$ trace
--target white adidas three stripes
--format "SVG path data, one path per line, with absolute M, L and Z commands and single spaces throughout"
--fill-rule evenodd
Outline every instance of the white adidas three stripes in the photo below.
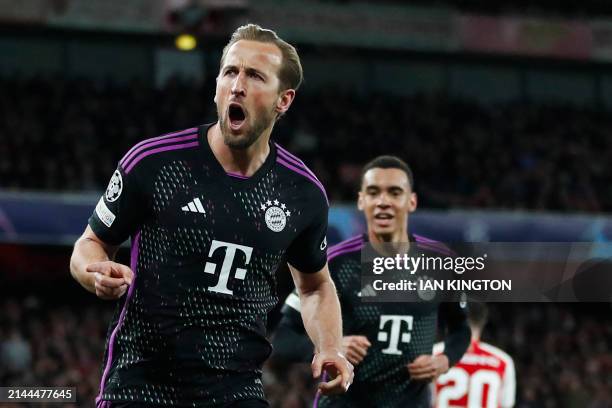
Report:
M 199 198 L 196 198 L 190 202 L 186 205 L 182 207 L 182 210 L 186 212 L 193 212 L 205 214 L 205 211 Z

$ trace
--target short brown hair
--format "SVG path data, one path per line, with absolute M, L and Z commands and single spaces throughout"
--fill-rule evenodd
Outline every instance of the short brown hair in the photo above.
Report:
M 223 50 L 220 65 L 223 66 L 224 60 L 229 49 L 232 45 L 241 40 L 255 41 L 274 44 L 281 50 L 282 56 L 282 63 L 278 75 L 280 82 L 281 90 L 290 89 L 297 90 L 303 81 L 303 72 L 299 56 L 295 48 L 290 44 L 283 40 L 273 31 L 268 29 L 264 29 L 258 25 L 254 24 L 248 24 L 240 27 L 233 33 L 230 40 Z

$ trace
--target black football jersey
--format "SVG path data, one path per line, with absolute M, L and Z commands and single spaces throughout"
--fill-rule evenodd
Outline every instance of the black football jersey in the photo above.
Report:
M 342 309 L 343 335 L 362 335 L 367 337 L 371 345 L 364 360 L 355 367 L 354 382 L 347 393 L 339 396 L 318 396 L 315 405 L 321 408 L 334 407 L 349 407 L 366 408 L 393 407 L 430 408 L 429 383 L 410 379 L 406 365 L 422 354 L 431 354 L 437 336 L 439 308 L 453 308 L 455 317 L 465 321 L 465 315 L 457 303 L 415 302 L 365 302 L 362 298 L 373 294 L 374 289 L 370 285 L 362 286 L 361 251 L 366 244 L 366 235 L 359 235 L 329 248 L 328 259 L 331 275 L 336 285 Z M 452 252 L 442 244 L 418 235 L 412 235 L 411 240 L 419 252 L 431 256 L 452 256 Z M 293 319 L 289 322 L 280 323 L 302 328 L 298 297 L 294 291 L 287 299 L 283 308 L 283 319 Z M 469 330 L 465 336 L 465 348 L 469 342 Z
M 322 185 L 302 161 L 278 145 L 271 143 L 268 158 L 252 177 L 226 173 L 214 156 L 207 140 L 209 124 L 143 141 L 134 146 L 119 163 L 104 194 L 89 221 L 91 228 L 103 242 L 117 245 L 131 237 L 131 266 L 135 277 L 109 330 L 98 404 L 102 406 L 107 401 L 138 401 L 161 406 L 223 406 L 235 400 L 264 398 L 260 377 L 262 365 L 272 348 L 265 337 L 266 315 L 277 302 L 275 270 L 283 258 L 303 273 L 317 272 L 326 264 L 326 240 L 328 202 Z

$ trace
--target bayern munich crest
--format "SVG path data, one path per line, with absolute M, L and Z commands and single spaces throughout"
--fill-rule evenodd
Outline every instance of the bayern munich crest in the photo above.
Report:
M 265 211 L 265 218 L 266 224 L 271 231 L 278 232 L 282 231 L 285 227 L 287 222 L 287 218 L 291 216 L 291 212 L 286 209 L 286 205 L 284 203 L 280 203 L 277 199 L 272 201 L 269 200 L 264 203 L 262 203 L 260 207 L 262 211 Z
M 113 202 L 117 200 L 121 194 L 123 186 L 122 177 L 119 171 L 115 170 L 107 188 L 105 195 L 106 200 L 109 202 Z

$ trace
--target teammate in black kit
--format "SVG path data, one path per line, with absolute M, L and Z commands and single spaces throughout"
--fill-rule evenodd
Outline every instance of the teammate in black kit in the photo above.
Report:
M 105 194 L 99 201 L 82 237 L 76 242 L 71 262 L 71 273 L 86 289 L 104 299 L 124 298 L 109 331 L 97 407 L 185 406 L 194 407 L 266 407 L 261 380 L 261 368 L 272 348 L 264 336 L 266 315 L 277 301 L 275 267 L 286 257 L 299 292 L 304 319 L 317 351 L 312 367 L 314 377 L 325 371 L 336 378 L 321 385 L 323 394 L 344 392 L 352 380 L 352 366 L 341 354 L 341 325 L 339 303 L 326 263 L 327 199 L 322 185 L 302 161 L 269 140 L 276 119 L 289 109 L 303 76 L 296 50 L 271 32 L 252 24 L 239 28 L 223 51 L 215 96 L 219 122 L 146 140 L 135 145 L 119 163 Z M 131 267 L 112 262 L 119 244 L 131 237 Z
M 357 207 L 365 213 L 368 234 L 350 239 L 331 247 L 328 253 L 329 267 L 338 289 L 342 309 L 344 330 L 343 347 L 349 361 L 356 366 L 354 383 L 348 393 L 340 396 L 317 396 L 315 403 L 319 407 L 430 407 L 430 382 L 445 372 L 460 359 L 470 343 L 470 331 L 464 311 L 457 303 L 365 303 L 361 298 L 374 290 L 370 287 L 362 287 L 360 251 L 368 241 L 375 246 L 380 243 L 409 243 L 409 250 L 430 256 L 452 256 L 452 252 L 444 245 L 423 237 L 408 233 L 408 215 L 416 209 L 417 203 L 411 170 L 402 160 L 392 156 L 380 156 L 364 166 Z M 299 312 L 300 308 L 299 298 L 294 292 L 286 300 L 281 321 L 274 337 L 275 357 L 276 361 L 308 361 L 313 354 L 312 344 L 305 335 Z M 432 350 L 436 337 L 438 312 L 446 327 L 445 354 L 433 356 Z

